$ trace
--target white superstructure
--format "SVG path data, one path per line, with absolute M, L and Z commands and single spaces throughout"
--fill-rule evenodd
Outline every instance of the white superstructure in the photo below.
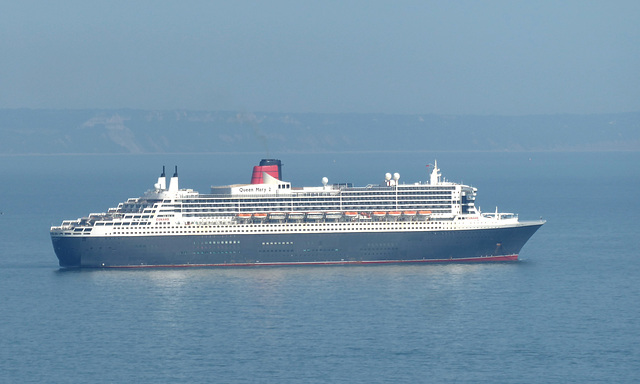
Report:
M 97 213 L 75 220 L 69 220 L 51 228 L 52 236 L 173 236 L 201 234 L 301 233 L 370 231 L 429 231 L 511 227 L 519 225 L 517 215 L 510 213 L 481 213 L 475 206 L 476 188 L 443 180 L 436 162 L 427 183 L 402 184 L 398 173 L 385 175 L 384 183 L 362 187 L 341 184 L 330 185 L 325 177 L 322 186 L 297 188 L 264 172 L 262 184 L 238 184 L 211 188 L 211 194 L 201 194 L 190 189 L 179 189 L 177 168 L 167 187 L 164 169 L 154 188 L 138 198 L 131 198 L 105 213 Z

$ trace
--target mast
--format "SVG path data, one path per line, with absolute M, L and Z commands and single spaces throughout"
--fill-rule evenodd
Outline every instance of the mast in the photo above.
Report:
M 440 183 L 441 179 L 440 169 L 438 168 L 437 164 L 437 160 L 435 160 L 434 164 L 434 168 L 432 172 L 431 173 L 430 180 L 430 184 L 432 185 L 436 185 Z

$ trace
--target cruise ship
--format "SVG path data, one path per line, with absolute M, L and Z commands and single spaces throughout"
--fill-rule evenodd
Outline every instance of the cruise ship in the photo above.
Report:
M 475 206 L 477 188 L 444 180 L 435 162 L 427 182 L 401 183 L 399 173 L 386 173 L 379 183 L 358 187 L 351 184 L 329 184 L 328 179 L 322 177 L 322 185 L 310 187 L 295 187 L 289 182 L 282 180 L 282 162 L 276 159 L 263 159 L 253 170 L 250 183 L 211 187 L 210 193 L 202 194 L 190 189 L 179 189 L 177 166 L 173 175 L 168 181 L 164 169 L 154 186 L 140 197 L 129 199 L 103 213 L 93 213 L 75 220 L 67 220 L 49 230 L 60 267 L 69 268 L 227 266 L 257 266 L 502 261 L 517 260 L 521 249 L 532 235 L 544 224 L 544 220 L 520 221 L 516 214 L 499 212 L 483 213 Z

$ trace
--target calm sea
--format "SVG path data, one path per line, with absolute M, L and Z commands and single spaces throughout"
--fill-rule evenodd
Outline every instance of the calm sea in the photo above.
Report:
M 521 219 L 545 218 L 549 222 L 524 246 L 519 263 L 415 265 L 63 271 L 58 268 L 48 234 L 49 225 L 108 209 L 129 197 L 136 197 L 153 185 L 163 165 L 179 167 L 181 186 L 207 192 L 210 185 L 249 182 L 251 169 L 261 156 L 251 155 L 83 156 L 1 157 L 0 182 L 0 383 L 81 383 L 92 382 L 349 383 L 484 382 L 517 383 L 637 382 L 640 372 L 640 153 L 386 153 L 370 154 L 282 155 L 284 179 L 299 185 L 320 185 L 323 175 L 333 182 L 352 182 L 358 185 L 380 182 L 386 172 L 400 172 L 402 182 L 428 180 L 426 165 L 436 158 L 446 178 L 479 188 L 478 204 L 485 211 L 501 210 L 520 213 Z

